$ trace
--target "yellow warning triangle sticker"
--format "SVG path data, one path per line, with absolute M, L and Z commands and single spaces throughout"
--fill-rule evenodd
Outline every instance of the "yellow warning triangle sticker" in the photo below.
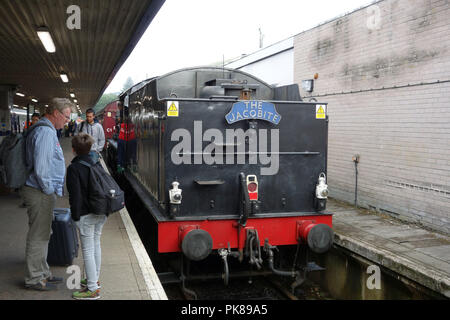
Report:
M 326 119 L 325 105 L 316 105 L 316 119 Z
M 179 115 L 179 106 L 178 102 L 174 101 L 168 101 L 167 104 L 167 116 L 170 117 L 178 117 Z
M 170 106 L 168 111 L 176 111 L 174 112 L 178 111 L 176 106 L 175 103 L 172 103 L 171 106 Z

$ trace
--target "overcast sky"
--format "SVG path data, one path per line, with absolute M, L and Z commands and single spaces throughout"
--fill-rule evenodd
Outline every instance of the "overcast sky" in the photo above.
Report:
M 261 28 L 264 47 L 292 36 L 326 21 L 373 2 L 372 0 L 261 0 L 166 0 L 164 4 L 146 31 L 138 44 L 105 92 L 120 92 L 127 77 L 131 76 L 135 84 L 150 77 L 162 75 L 168 72 L 182 68 L 210 64 L 222 60 L 224 55 L 226 60 L 257 51 L 259 47 L 259 28 Z

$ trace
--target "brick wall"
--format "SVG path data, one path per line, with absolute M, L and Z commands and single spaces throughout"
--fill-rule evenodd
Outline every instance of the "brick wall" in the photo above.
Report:
M 302 96 L 308 100 L 313 97 L 320 102 L 328 102 L 328 114 L 330 118 L 329 137 L 328 183 L 333 197 L 354 203 L 355 171 L 352 157 L 355 153 L 360 155 L 358 183 L 358 204 L 417 222 L 450 234 L 450 18 L 450 0 L 384 0 L 294 36 L 294 81 L 300 85 L 302 80 L 311 79 L 315 73 L 319 75 L 312 94 L 302 91 Z

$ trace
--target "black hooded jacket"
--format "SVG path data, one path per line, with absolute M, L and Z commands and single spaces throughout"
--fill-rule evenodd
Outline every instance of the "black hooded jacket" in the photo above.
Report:
M 88 187 L 90 176 L 90 168 L 80 163 L 80 161 L 84 161 L 89 163 L 93 165 L 94 163 L 89 155 L 81 155 L 75 157 L 72 161 L 70 165 L 67 170 L 66 184 L 69 195 L 69 200 L 72 218 L 75 221 L 79 221 L 81 216 L 84 216 L 93 212 L 89 212 L 88 193 Z

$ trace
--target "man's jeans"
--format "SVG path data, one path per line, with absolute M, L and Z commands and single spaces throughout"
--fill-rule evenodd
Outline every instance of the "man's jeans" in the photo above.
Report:
M 76 224 L 80 232 L 80 237 L 85 269 L 87 280 L 87 286 L 90 291 L 95 291 L 99 288 L 97 284 L 100 275 L 101 261 L 101 251 L 100 240 L 103 227 L 107 219 L 106 215 L 101 215 L 89 214 L 81 217 L 80 220 L 76 222 Z
M 30 286 L 35 285 L 52 276 L 47 261 L 48 245 L 52 230 L 53 211 L 56 199 L 55 194 L 47 195 L 39 190 L 28 186 L 23 186 L 20 191 L 21 195 L 26 206 L 28 208 L 27 212 L 29 219 L 29 228 L 26 241 L 26 270 L 25 285 Z

